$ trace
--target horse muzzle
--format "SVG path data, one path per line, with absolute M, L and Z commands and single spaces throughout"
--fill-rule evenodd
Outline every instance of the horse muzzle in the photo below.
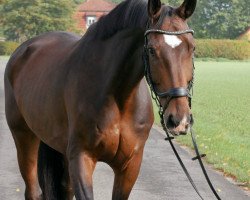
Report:
M 193 124 L 193 119 L 192 114 L 191 114 L 187 116 L 186 115 L 181 118 L 177 116 L 171 114 L 166 117 L 164 117 L 165 123 L 167 128 L 172 135 L 177 136 L 182 135 L 186 135 L 189 131 L 191 127 Z

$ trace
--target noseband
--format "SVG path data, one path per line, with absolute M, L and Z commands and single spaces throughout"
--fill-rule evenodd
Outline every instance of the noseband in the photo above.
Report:
M 153 83 L 152 77 L 150 69 L 149 56 L 148 40 L 147 36 L 151 33 L 155 33 L 167 35 L 180 35 L 189 33 L 194 34 L 194 30 L 189 29 L 182 31 L 167 31 L 156 29 L 148 29 L 145 33 L 144 35 L 145 39 L 144 49 L 144 53 L 143 57 L 145 69 L 145 76 L 149 86 L 151 90 L 152 96 L 157 103 L 160 108 L 160 112 L 163 112 L 160 114 L 163 114 L 169 105 L 170 101 L 174 98 L 183 97 L 187 97 L 189 101 L 189 106 L 191 109 L 191 96 L 190 91 L 192 88 L 194 75 L 192 75 L 192 80 L 189 82 L 187 87 L 182 87 L 172 88 L 165 92 L 158 92 Z M 167 101 L 166 101 L 165 105 L 162 106 L 160 103 L 159 98 L 166 98 Z

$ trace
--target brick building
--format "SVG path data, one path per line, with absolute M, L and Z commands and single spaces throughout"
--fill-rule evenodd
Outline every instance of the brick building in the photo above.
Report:
M 76 19 L 78 22 L 78 28 L 80 28 L 82 30 L 86 30 L 90 25 L 98 20 L 101 16 L 105 15 L 111 11 L 111 10 L 117 5 L 107 0 L 86 0 L 86 1 L 78 6 L 76 14 Z

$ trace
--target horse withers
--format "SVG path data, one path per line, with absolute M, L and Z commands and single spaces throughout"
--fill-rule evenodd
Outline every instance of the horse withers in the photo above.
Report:
M 186 0 L 179 8 L 173 8 L 162 4 L 160 0 L 128 0 L 121 3 L 107 15 L 101 18 L 97 23 L 93 24 L 82 38 L 73 34 L 62 32 L 53 32 L 40 35 L 25 42 L 13 53 L 6 67 L 5 76 L 6 118 L 16 145 L 19 167 L 26 186 L 25 199 L 30 200 L 41 199 L 54 200 L 72 199 L 74 194 L 77 199 L 93 199 L 92 174 L 98 161 L 106 162 L 114 171 L 115 176 L 112 199 L 117 200 L 127 199 L 137 178 L 141 164 L 144 146 L 149 134 L 153 121 L 152 103 L 144 77 L 144 65 L 142 57 L 144 50 L 144 33 L 149 28 L 171 31 L 180 31 L 188 29 L 186 19 L 191 16 L 195 8 L 196 0 Z M 192 78 L 192 57 L 194 45 L 192 34 L 188 33 L 177 36 L 164 35 L 153 32 L 147 35 L 147 46 L 151 77 L 155 88 L 160 92 L 174 88 L 187 87 L 188 83 Z M 164 112 L 165 121 L 170 131 L 174 134 L 186 133 L 187 129 L 192 124 L 191 113 L 186 96 L 179 96 L 170 100 Z M 166 98 L 160 97 L 161 105 L 166 105 Z

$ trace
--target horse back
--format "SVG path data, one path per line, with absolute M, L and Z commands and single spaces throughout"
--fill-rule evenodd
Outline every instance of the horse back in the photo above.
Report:
M 33 38 L 25 42 L 18 47 L 11 56 L 7 64 L 5 72 L 5 77 L 6 75 L 13 84 L 16 76 L 21 76 L 22 71 L 26 72 L 26 70 L 29 70 L 29 73 L 39 69 L 45 70 L 46 66 L 52 67 L 52 64 L 55 68 L 62 60 L 62 56 L 65 58 L 65 54 L 69 52 L 80 38 L 79 36 L 70 33 L 64 32 L 51 32 Z

